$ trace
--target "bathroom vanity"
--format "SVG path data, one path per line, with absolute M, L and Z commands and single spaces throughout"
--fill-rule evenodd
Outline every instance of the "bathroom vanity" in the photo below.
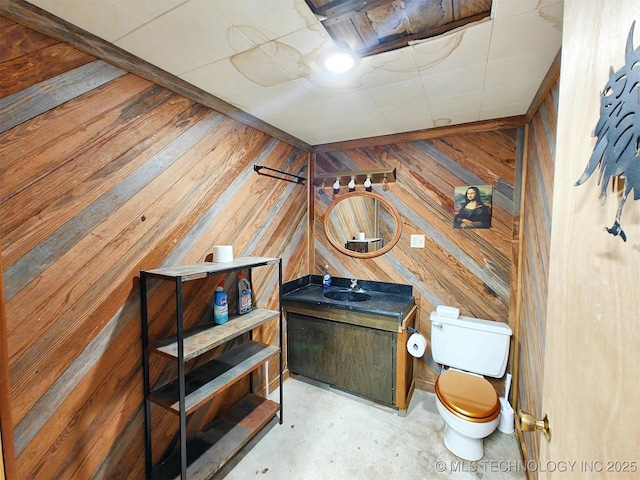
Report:
M 283 306 L 287 322 L 287 364 L 290 372 L 323 382 L 337 388 L 403 411 L 407 408 L 413 387 L 413 359 L 405 349 L 410 329 L 415 325 L 416 308 L 411 286 L 393 283 L 360 281 L 356 288 L 349 288 L 349 279 L 333 278 L 333 286 L 325 290 L 319 276 L 308 276 L 283 285 Z

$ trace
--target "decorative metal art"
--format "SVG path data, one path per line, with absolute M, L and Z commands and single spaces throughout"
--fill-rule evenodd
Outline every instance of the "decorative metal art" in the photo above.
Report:
M 613 226 L 605 229 L 612 235 L 619 236 L 626 242 L 626 236 L 620 224 L 622 209 L 629 194 L 634 191 L 633 198 L 637 201 L 640 197 L 640 47 L 633 49 L 634 20 L 631 26 L 627 40 L 625 54 L 625 65 L 615 73 L 611 66 L 609 80 L 605 86 L 601 96 L 600 117 L 593 134 L 597 139 L 594 149 L 584 172 L 575 185 L 582 185 L 593 173 L 599 164 L 600 168 L 598 183 L 601 187 L 601 203 L 605 204 L 607 187 L 611 177 L 619 177 L 624 180 L 624 188 Z

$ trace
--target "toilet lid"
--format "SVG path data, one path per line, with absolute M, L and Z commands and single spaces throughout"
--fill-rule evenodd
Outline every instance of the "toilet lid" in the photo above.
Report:
M 496 418 L 500 412 L 500 403 L 494 387 L 485 378 L 450 369 L 439 376 L 436 381 L 435 391 L 442 404 L 453 414 L 470 421 L 483 422 L 488 422 Z

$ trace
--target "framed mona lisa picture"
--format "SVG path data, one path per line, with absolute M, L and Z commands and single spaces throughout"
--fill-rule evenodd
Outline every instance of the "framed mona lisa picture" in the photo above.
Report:
M 492 195 L 493 187 L 490 185 L 467 186 L 455 187 L 454 192 L 454 228 L 464 229 L 475 228 L 490 228 L 491 224 L 492 208 Z

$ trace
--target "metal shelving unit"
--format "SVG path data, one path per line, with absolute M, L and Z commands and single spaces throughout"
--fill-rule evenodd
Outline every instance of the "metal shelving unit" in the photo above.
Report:
M 236 453 L 279 413 L 279 423 L 282 424 L 283 391 L 282 386 L 283 355 L 282 276 L 282 260 L 278 258 L 256 257 L 242 257 L 229 262 L 217 263 L 210 262 L 140 271 L 140 280 L 143 355 L 146 467 L 147 478 L 194 478 L 203 479 L 210 478 Z M 183 284 L 211 276 L 278 263 L 279 271 L 279 310 L 254 308 L 250 313 L 230 317 L 228 322 L 222 325 L 208 324 L 185 330 L 183 323 Z M 186 420 L 188 415 L 275 357 L 279 358 L 279 404 L 251 392 L 200 432 L 187 439 Z M 175 283 L 176 330 L 174 335 L 150 343 L 147 302 L 148 278 L 155 278 Z M 179 416 L 180 450 L 154 467 L 152 463 L 152 441 L 151 402 Z M 228 342 L 275 318 L 279 319 L 279 347 L 264 344 L 250 340 L 226 352 L 203 365 L 186 372 L 185 362 L 196 358 L 224 343 Z M 159 355 L 175 360 L 178 365 L 178 377 L 166 384 L 152 387 L 150 383 L 149 362 L 150 354 Z

